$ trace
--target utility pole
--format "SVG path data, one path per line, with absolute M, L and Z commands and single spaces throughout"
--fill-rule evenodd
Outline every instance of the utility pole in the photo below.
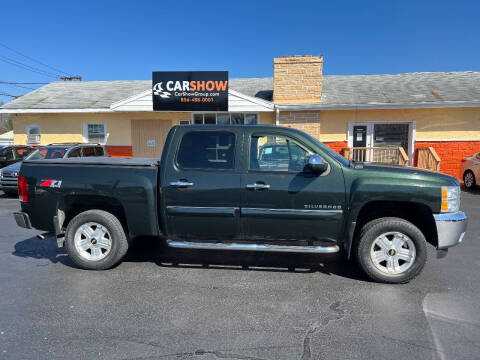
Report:
M 76 80 L 78 81 L 82 81 L 82 76 L 61 76 L 58 78 L 64 81 L 72 81 Z

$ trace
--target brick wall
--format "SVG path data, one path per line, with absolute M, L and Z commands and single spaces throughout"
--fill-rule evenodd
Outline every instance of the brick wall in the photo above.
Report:
M 341 141 L 337 142 L 322 142 L 336 152 L 342 155 L 343 155 L 343 149 L 347 148 L 348 146 L 348 145 L 347 141 Z
M 320 136 L 320 112 L 315 112 L 302 111 L 300 112 L 280 112 L 279 125 L 284 126 L 295 128 L 299 130 L 303 131 L 314 137 L 318 139 Z
M 106 145 L 106 147 L 109 157 L 132 157 L 132 146 L 122 146 L 110 145 Z
M 308 56 L 295 56 L 293 57 L 287 56 L 280 58 L 274 58 L 274 94 L 273 99 L 275 103 L 312 103 L 321 101 L 322 89 L 322 81 L 323 59 L 322 55 L 318 57 Z
M 460 167 L 462 158 L 469 156 L 477 152 L 480 152 L 480 141 L 415 141 L 415 150 L 421 147 L 433 147 L 437 153 L 441 160 L 440 167 L 440 172 L 453 176 L 461 180 Z M 415 165 L 418 157 L 417 151 L 415 151 Z

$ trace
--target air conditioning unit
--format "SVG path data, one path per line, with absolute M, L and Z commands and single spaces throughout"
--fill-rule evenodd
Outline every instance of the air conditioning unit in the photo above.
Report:
M 30 145 L 38 145 L 40 144 L 40 140 L 41 136 L 40 134 L 33 134 L 31 135 L 27 135 L 27 143 Z

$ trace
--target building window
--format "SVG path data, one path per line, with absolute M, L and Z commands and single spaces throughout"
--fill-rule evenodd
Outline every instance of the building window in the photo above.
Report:
M 29 125 L 31 126 L 27 126 L 26 133 L 27 131 L 27 144 L 30 145 L 39 145 L 41 142 L 41 131 L 40 126 L 36 125 Z
M 232 124 L 237 125 L 241 124 L 250 125 L 254 125 L 259 123 L 257 113 L 194 113 L 192 116 L 192 120 L 194 124 L 211 124 L 228 125 Z
M 192 122 L 190 120 L 179 120 L 179 125 L 188 125 Z
M 105 144 L 106 142 L 107 135 L 106 130 L 106 126 L 105 124 L 97 123 L 87 123 L 89 124 L 85 124 L 84 131 L 84 137 L 86 142 L 90 143 L 94 143 Z

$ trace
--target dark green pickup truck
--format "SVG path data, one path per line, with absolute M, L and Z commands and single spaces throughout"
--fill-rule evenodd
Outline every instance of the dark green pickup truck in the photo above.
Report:
M 18 183 L 22 211 L 14 214 L 18 226 L 38 229 L 56 235 L 59 247 L 64 245 L 75 263 L 85 269 L 107 269 L 119 263 L 127 251 L 130 239 L 142 236 L 166 237 L 169 246 L 178 248 L 317 253 L 332 253 L 343 251 L 347 257 L 356 259 L 362 269 L 371 279 L 382 282 L 405 283 L 422 272 L 427 256 L 427 241 L 444 254 L 448 248 L 462 242 L 468 219 L 460 210 L 460 183 L 452 177 L 419 169 L 351 163 L 309 135 L 293 129 L 273 126 L 174 126 L 167 137 L 161 159 L 119 159 L 97 158 L 61 159 L 23 162 Z

